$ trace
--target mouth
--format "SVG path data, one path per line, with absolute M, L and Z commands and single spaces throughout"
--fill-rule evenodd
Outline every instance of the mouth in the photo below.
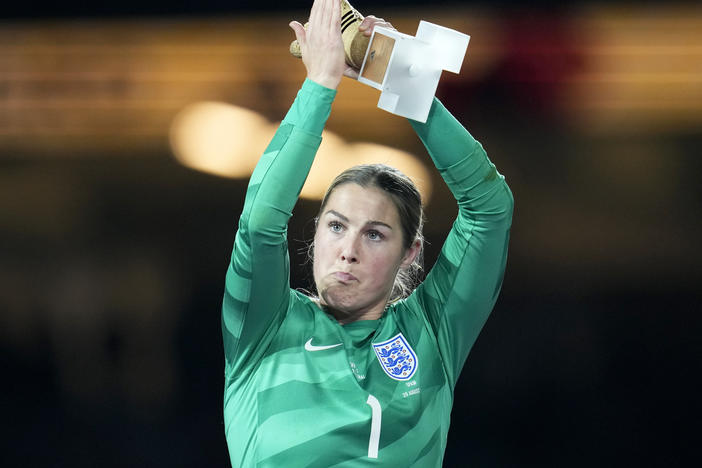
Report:
M 347 283 L 353 281 L 357 281 L 357 278 L 353 275 L 349 273 L 340 271 L 338 271 L 333 273 L 333 277 L 337 280 L 343 283 Z

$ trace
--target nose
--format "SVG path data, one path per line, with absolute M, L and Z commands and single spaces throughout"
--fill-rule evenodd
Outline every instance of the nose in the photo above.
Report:
M 358 255 L 357 240 L 354 238 L 346 240 L 343 245 L 341 251 L 340 257 L 343 262 L 354 263 L 358 263 L 359 260 Z

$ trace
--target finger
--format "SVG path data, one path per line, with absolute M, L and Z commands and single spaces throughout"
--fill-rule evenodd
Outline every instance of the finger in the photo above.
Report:
M 331 26 L 335 29 L 340 28 L 341 6 L 341 2 L 336 0 L 331 0 Z
M 359 76 L 359 72 L 355 69 L 351 67 L 347 67 L 343 74 L 347 77 L 357 80 Z
M 322 11 L 324 4 L 325 0 L 314 0 L 310 13 L 309 20 L 310 25 L 316 25 L 322 15 Z
M 335 31 L 336 22 L 339 21 L 340 2 L 337 0 L 324 0 L 323 11 L 323 18 L 321 18 L 323 25 L 330 31 Z
M 372 15 L 368 15 L 362 22 L 359 26 L 359 30 L 362 31 L 365 36 L 370 36 L 375 28 L 379 26 L 394 30 L 396 29 L 388 22 L 381 18 L 378 18 Z
M 368 15 L 362 20 L 359 26 L 359 30 L 365 30 L 369 28 L 369 27 L 376 18 L 374 15 Z
M 293 21 L 289 23 L 290 28 L 294 31 L 296 38 L 301 47 L 305 44 L 306 36 L 304 27 L 297 21 Z

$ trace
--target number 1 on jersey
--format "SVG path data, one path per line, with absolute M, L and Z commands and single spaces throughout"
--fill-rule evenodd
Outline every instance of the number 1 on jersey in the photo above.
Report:
M 366 402 L 371 408 L 372 412 L 371 430 L 370 434 L 368 452 L 368 458 L 378 458 L 378 451 L 382 416 L 380 403 L 374 396 L 369 394 L 368 398 Z

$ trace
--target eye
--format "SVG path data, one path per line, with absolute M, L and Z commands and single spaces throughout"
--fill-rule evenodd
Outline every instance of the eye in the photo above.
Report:
M 337 233 L 341 232 L 343 228 L 343 225 L 337 221 L 330 221 L 328 225 L 331 231 Z
M 367 233 L 368 238 L 373 241 L 378 241 L 383 239 L 384 235 L 378 231 L 374 230 L 369 230 Z

